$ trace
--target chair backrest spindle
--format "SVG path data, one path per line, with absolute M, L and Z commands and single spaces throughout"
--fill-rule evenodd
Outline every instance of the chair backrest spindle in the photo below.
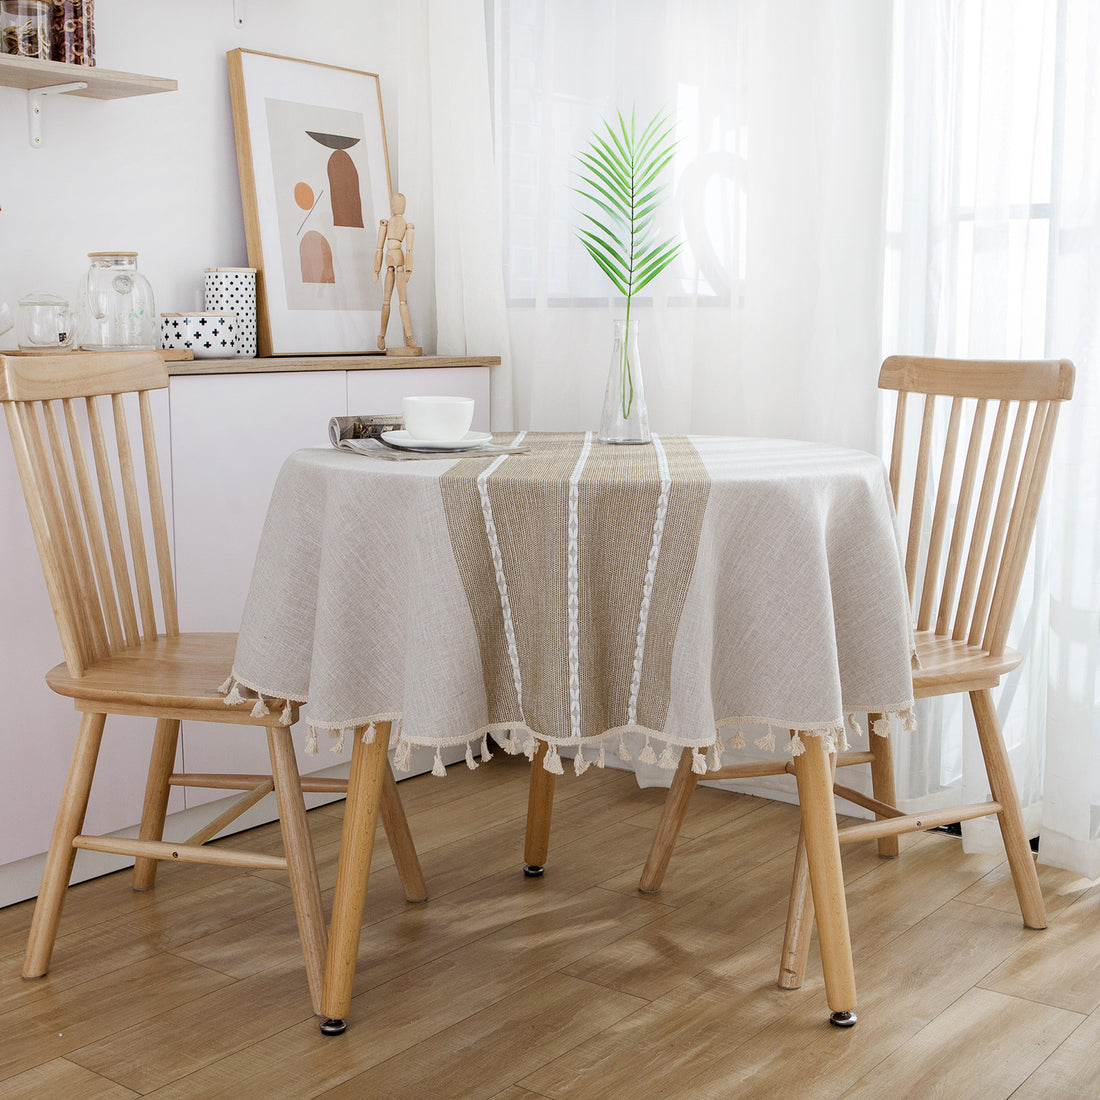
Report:
M 966 641 L 994 655 L 1002 655 L 1027 558 L 1052 448 L 1058 405 L 1072 396 L 1074 368 L 1067 360 L 969 361 L 896 356 L 884 361 L 878 386 L 898 392 L 890 467 L 890 485 L 900 514 L 903 489 L 907 393 L 920 394 L 924 400 L 906 538 L 905 571 L 917 629 Z M 987 429 L 988 403 L 996 401 L 998 410 L 992 427 Z
M 35 537 L 70 674 L 77 676 L 102 656 L 178 630 L 168 531 L 149 391 L 167 387 L 167 372 L 159 355 L 133 352 L 33 357 L 0 356 L 0 392 Z M 141 434 L 141 447 L 131 445 L 132 409 L 127 394 L 135 394 Z M 151 529 L 157 577 L 153 580 L 145 530 Z M 164 628 L 157 627 L 157 601 Z

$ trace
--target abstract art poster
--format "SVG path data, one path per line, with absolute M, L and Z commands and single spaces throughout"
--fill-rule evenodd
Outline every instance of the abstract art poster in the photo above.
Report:
M 257 269 L 259 354 L 263 355 L 365 353 L 375 351 L 381 312 L 381 287 L 371 280 L 379 221 L 389 216 L 391 186 L 379 80 L 374 74 L 243 50 L 232 50 L 228 58 L 249 263 Z

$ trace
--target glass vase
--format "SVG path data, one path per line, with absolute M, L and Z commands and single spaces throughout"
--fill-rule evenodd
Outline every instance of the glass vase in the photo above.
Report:
M 651 439 L 644 393 L 640 358 L 638 347 L 638 321 L 615 320 L 614 343 L 598 438 L 601 443 L 647 443 Z

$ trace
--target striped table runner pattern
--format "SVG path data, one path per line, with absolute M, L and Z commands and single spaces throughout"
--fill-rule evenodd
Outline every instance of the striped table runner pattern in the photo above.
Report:
M 491 725 L 525 727 L 552 744 L 570 744 L 622 731 L 663 731 L 669 704 L 673 646 L 695 563 L 711 481 L 695 447 L 683 436 L 654 437 L 650 445 L 612 446 L 597 444 L 593 433 L 527 433 L 521 438 L 531 453 L 492 460 L 473 457 L 455 463 L 440 480 L 452 548 L 477 631 Z

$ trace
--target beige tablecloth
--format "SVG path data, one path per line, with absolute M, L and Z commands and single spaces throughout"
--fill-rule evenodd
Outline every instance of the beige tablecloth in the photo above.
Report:
M 656 439 L 648 448 L 607 448 L 590 437 L 526 436 L 532 455 L 387 463 L 333 450 L 298 451 L 287 460 L 275 487 L 250 589 L 231 677 L 224 686 L 231 701 L 254 694 L 303 702 L 313 744 L 319 729 L 336 736 L 383 721 L 398 722 L 397 765 L 413 746 L 467 744 L 469 765 L 489 732 L 511 730 L 505 747 L 533 753 L 537 738 L 550 743 L 546 766 L 560 771 L 557 746 L 577 745 L 576 769 L 604 761 L 605 745 L 629 759 L 628 732 L 643 762 L 675 766 L 680 745 L 697 747 L 697 771 L 720 766 L 722 752 L 742 748 L 747 724 L 768 730 L 755 743 L 799 752 L 789 728 L 824 736 L 830 748 L 843 743 L 846 715 L 873 713 L 911 717 L 911 629 L 885 473 L 880 459 L 861 452 L 791 441 L 702 437 Z M 648 487 L 615 519 L 624 480 L 642 479 Z M 557 448 L 566 479 L 550 477 L 534 459 Z M 481 527 L 480 543 L 456 537 L 455 522 Z M 615 540 L 621 532 L 635 558 L 629 568 Z M 505 498 L 499 480 L 513 482 Z

